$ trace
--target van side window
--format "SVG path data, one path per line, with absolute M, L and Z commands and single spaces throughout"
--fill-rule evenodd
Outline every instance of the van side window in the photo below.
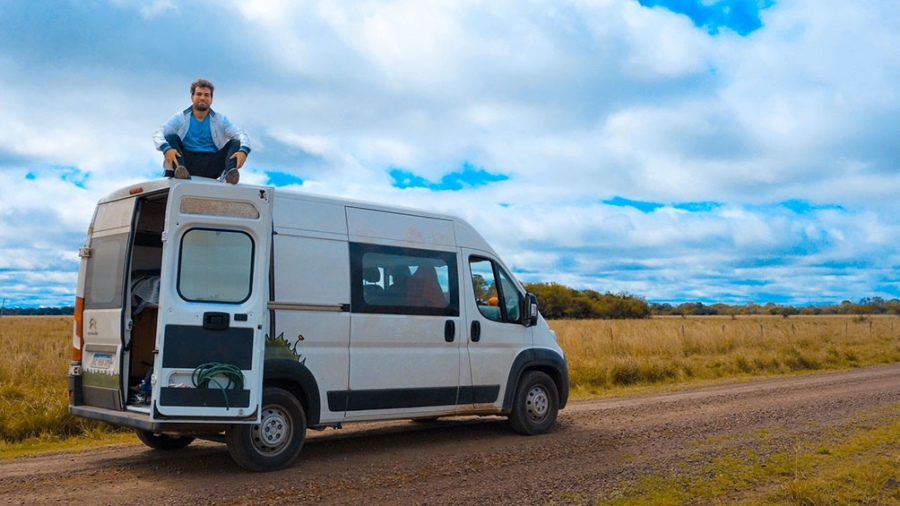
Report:
M 90 246 L 92 250 L 91 256 L 88 260 L 86 278 L 90 281 L 85 290 L 85 309 L 105 309 L 122 307 L 123 301 L 122 291 L 124 271 L 123 252 L 126 248 L 127 234 L 116 234 L 92 239 Z
M 520 312 L 522 297 L 511 277 L 502 267 L 489 259 L 478 257 L 471 257 L 469 261 L 474 294 L 479 312 L 487 319 L 499 322 L 521 323 L 521 316 Z
M 409 314 L 446 316 L 459 316 L 456 258 L 455 253 L 356 243 L 351 243 L 351 255 L 352 311 L 360 313 Z
M 178 292 L 185 300 L 193 302 L 240 303 L 245 301 L 251 296 L 253 255 L 254 247 L 252 238 L 244 232 L 206 229 L 193 229 L 186 232 L 182 239 L 178 275 Z

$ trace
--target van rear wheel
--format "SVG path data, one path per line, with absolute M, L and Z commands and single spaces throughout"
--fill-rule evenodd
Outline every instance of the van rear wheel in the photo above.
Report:
M 194 441 L 194 437 L 180 436 L 171 436 L 164 434 L 158 434 L 148 431 L 137 429 L 136 432 L 137 437 L 148 447 L 159 450 L 167 451 L 183 449 Z
M 306 438 L 307 423 L 304 409 L 298 400 L 286 390 L 275 387 L 267 387 L 263 389 L 261 420 L 260 424 L 244 424 L 232 426 L 226 433 L 226 440 L 228 451 L 237 464 L 249 470 L 263 472 L 277 470 L 288 466 L 297 458 Z
M 559 408 L 559 398 L 555 383 L 547 374 L 539 371 L 529 371 L 523 375 L 517 387 L 512 410 L 508 419 L 513 430 L 523 435 L 534 435 L 544 433 L 550 430 L 555 423 Z

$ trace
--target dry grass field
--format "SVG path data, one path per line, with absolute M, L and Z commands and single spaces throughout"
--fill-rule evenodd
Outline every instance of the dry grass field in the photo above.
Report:
M 573 394 L 578 395 L 598 394 L 613 388 L 625 386 L 673 383 L 727 377 L 779 375 L 807 371 L 842 369 L 900 361 L 900 319 L 895 316 L 873 316 L 862 318 L 850 316 L 740 316 L 733 317 L 659 317 L 643 320 L 555 320 L 550 323 L 567 355 Z
M 573 394 L 585 396 L 598 394 L 626 386 L 674 383 L 726 377 L 787 374 L 805 371 L 849 368 L 900 361 L 900 320 L 896 317 L 796 316 L 788 317 L 664 317 L 645 320 L 556 320 L 550 322 L 568 356 Z M 67 414 L 67 369 L 71 354 L 72 317 L 17 317 L 3 316 L 0 322 L 0 449 L 26 441 L 54 441 L 87 434 L 96 435 L 110 430 L 104 425 L 73 418 Z
M 5 445 L 26 440 L 57 440 L 98 430 L 105 430 L 98 425 L 71 417 L 67 413 L 68 399 L 67 380 L 68 364 L 71 359 L 72 327 L 72 316 L 3 316 L 0 320 L 0 450 Z

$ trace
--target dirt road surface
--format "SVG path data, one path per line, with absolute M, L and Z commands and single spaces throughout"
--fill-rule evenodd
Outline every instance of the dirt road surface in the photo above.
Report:
M 253 474 L 236 467 L 222 444 L 198 441 L 181 451 L 163 452 L 135 444 L 21 458 L 0 463 L 0 504 L 185 504 L 198 505 L 323 503 L 330 504 L 550 504 L 591 503 L 642 475 L 673 471 L 688 473 L 717 456 L 737 454 L 751 444 L 757 452 L 787 451 L 798 442 L 834 429 L 884 416 L 884 408 L 896 412 L 900 397 L 900 364 L 847 371 L 688 388 L 675 392 L 639 395 L 571 403 L 562 411 L 556 429 L 547 435 L 527 437 L 511 433 L 503 418 L 455 418 L 426 423 L 408 421 L 348 426 L 341 430 L 311 431 L 298 463 L 280 472 Z M 760 448 L 759 433 L 771 434 Z

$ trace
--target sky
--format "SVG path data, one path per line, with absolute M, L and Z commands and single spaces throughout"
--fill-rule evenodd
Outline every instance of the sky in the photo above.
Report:
M 162 155 L 153 148 L 152 133 L 176 112 L 190 106 L 190 82 L 202 77 L 216 84 L 213 107 L 249 133 L 253 147 L 240 181 L 460 215 L 476 227 L 521 282 L 553 282 L 574 288 L 635 295 L 652 302 L 832 304 L 869 297 L 900 298 L 900 90 L 900 3 L 895 0 L 490 0 L 312 1 L 242 0 L 0 0 L 0 207 L 0 298 L 6 307 L 72 306 L 81 247 L 97 200 L 126 185 L 161 176 Z

